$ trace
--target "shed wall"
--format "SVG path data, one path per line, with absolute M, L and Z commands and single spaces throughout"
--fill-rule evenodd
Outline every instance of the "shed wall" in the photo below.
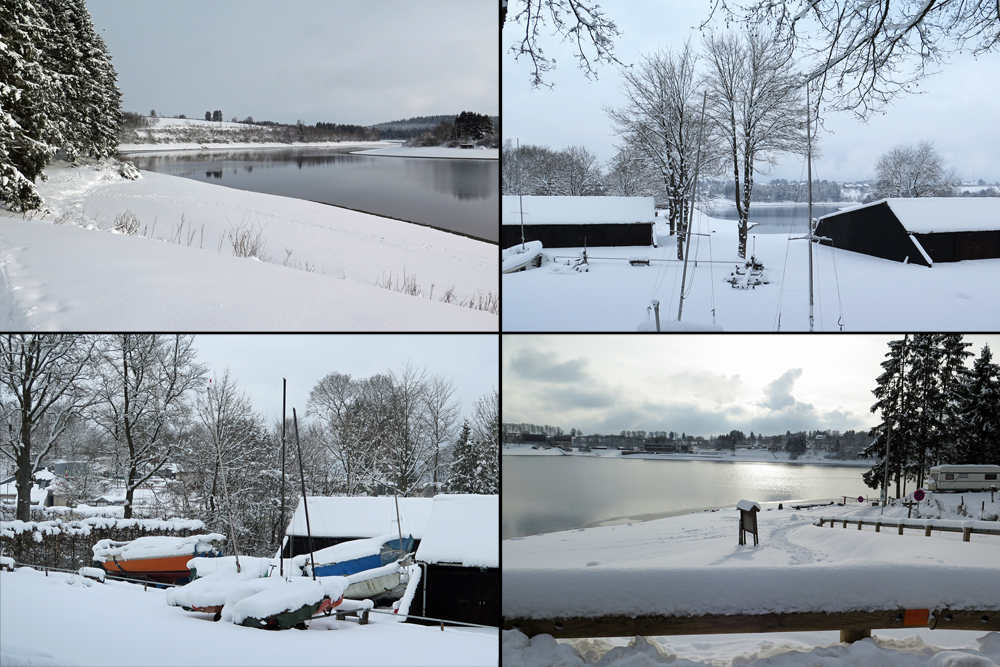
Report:
M 500 576 L 498 568 L 470 568 L 454 566 L 429 564 L 424 566 L 421 578 L 409 612 L 425 617 L 496 626 L 500 626 Z M 433 625 L 433 622 L 411 619 L 406 622 Z
M 572 247 L 637 246 L 652 246 L 653 222 L 641 222 L 629 224 L 545 224 L 524 226 L 524 241 L 541 241 L 545 248 Z M 502 247 L 509 248 L 521 242 L 521 227 L 517 225 L 502 225 L 501 238 Z
M 831 245 L 835 248 L 849 250 L 895 261 L 903 262 L 908 257 L 910 263 L 928 265 L 910 239 L 907 233 L 887 204 L 881 204 L 843 212 L 823 218 L 817 226 L 816 235 L 830 237 L 833 241 L 823 241 L 823 245 Z M 932 259 L 936 259 L 934 254 L 925 246 Z
M 990 231 L 958 232 L 921 234 L 913 234 L 935 262 L 948 262 L 977 259 L 1000 258 L 1000 231 Z

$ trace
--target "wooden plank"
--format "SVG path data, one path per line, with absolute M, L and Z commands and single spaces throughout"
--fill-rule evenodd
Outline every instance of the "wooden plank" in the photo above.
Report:
M 906 627 L 904 620 L 908 610 L 897 609 L 872 612 L 859 611 L 835 613 L 815 612 L 782 614 L 675 616 L 608 616 L 597 618 L 524 619 L 518 618 L 504 618 L 504 629 L 517 629 L 529 636 L 548 634 L 558 638 L 649 636 L 702 634 L 712 634 L 847 630 L 864 630 Z M 924 627 L 987 631 L 1000 631 L 1000 611 L 942 611 L 926 617 Z

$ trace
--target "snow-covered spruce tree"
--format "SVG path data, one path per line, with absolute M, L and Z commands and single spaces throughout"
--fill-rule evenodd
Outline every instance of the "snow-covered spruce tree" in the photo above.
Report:
M 984 345 L 979 358 L 975 360 L 972 370 L 960 393 L 959 410 L 962 420 L 962 427 L 954 462 L 961 464 L 993 464 L 1000 463 L 1000 366 L 992 362 L 992 353 L 988 345 Z
M 50 119 L 55 113 L 50 95 L 46 92 L 53 83 L 51 75 L 42 66 L 42 57 L 37 45 L 46 41 L 48 31 L 33 0 L 5 0 L 0 6 L 0 202 L 20 212 L 37 208 L 43 203 L 33 183 L 56 150 L 51 139 L 59 133 Z
M 943 409 L 944 400 L 940 388 L 940 370 L 943 357 L 943 349 L 940 345 L 941 337 L 936 334 L 914 334 L 910 347 L 910 370 L 908 380 L 911 402 L 911 414 L 914 426 L 912 447 L 909 453 L 909 459 L 905 462 L 904 493 L 906 479 L 912 479 L 916 482 L 917 488 L 921 487 L 932 451 L 937 450 L 942 436 L 939 419 Z
M 937 448 L 932 451 L 929 466 L 954 462 L 955 450 L 961 431 L 963 421 L 960 412 L 961 389 L 967 380 L 969 370 L 965 365 L 966 359 L 975 355 L 967 349 L 971 344 L 963 340 L 962 334 L 942 334 L 940 342 L 943 354 L 939 374 L 939 379 L 942 398 L 941 413 L 938 419 L 941 430 L 941 436 L 935 444 Z
M 903 340 L 890 341 L 886 360 L 880 363 L 884 371 L 877 379 L 877 385 L 873 392 L 877 400 L 870 412 L 880 411 L 882 422 L 871 429 L 868 434 L 875 441 L 860 453 L 861 458 L 873 458 L 878 460 L 871 469 L 863 474 L 864 482 L 871 488 L 876 489 L 882 486 L 887 463 L 885 455 L 888 436 L 891 443 L 888 462 L 890 475 L 894 474 L 896 478 L 896 495 L 899 496 L 902 465 L 909 435 L 908 404 L 904 383 L 909 355 L 909 337 L 905 335 Z
M 478 460 L 479 493 L 495 494 L 499 492 L 500 413 L 498 391 L 494 389 L 492 393 L 486 394 L 475 403 L 473 413 L 473 441 L 476 447 Z

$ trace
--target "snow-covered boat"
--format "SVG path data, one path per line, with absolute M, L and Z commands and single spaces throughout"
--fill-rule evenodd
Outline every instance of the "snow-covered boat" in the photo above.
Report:
M 94 555 L 94 566 L 104 569 L 108 574 L 174 584 L 189 582 L 190 570 L 188 563 L 194 558 L 209 558 L 219 556 L 221 552 L 215 543 L 224 541 L 226 537 L 217 533 L 184 537 L 150 536 L 124 542 L 118 542 L 107 539 L 101 540 L 92 547 Z
M 515 272 L 524 269 L 530 264 L 538 259 L 542 252 L 543 246 L 541 241 L 532 241 L 516 245 L 502 251 L 502 273 L 506 274 Z
M 392 533 L 372 538 L 352 540 L 313 552 L 311 559 L 308 553 L 297 556 L 295 560 L 301 560 L 303 573 L 310 577 L 312 573 L 312 562 L 316 564 L 316 576 L 348 575 L 384 566 L 397 561 L 413 551 L 414 541 L 411 535 L 394 539 Z

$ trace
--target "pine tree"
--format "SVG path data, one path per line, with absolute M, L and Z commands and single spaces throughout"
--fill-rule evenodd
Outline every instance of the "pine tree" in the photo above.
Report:
M 462 425 L 459 436 L 453 447 L 451 459 L 450 474 L 448 482 L 448 489 L 450 493 L 471 493 L 475 481 L 476 459 L 476 453 L 471 442 L 471 427 L 467 418 Z
M 911 410 L 911 421 L 913 425 L 912 441 L 908 459 L 905 463 L 904 492 L 905 493 L 905 478 L 915 479 L 918 487 L 922 486 L 924 474 L 928 466 L 927 462 L 932 452 L 938 450 L 941 437 L 940 418 L 943 411 L 944 401 L 940 387 L 940 373 L 944 350 L 940 346 L 941 336 L 934 334 L 914 334 L 910 347 L 910 361 L 909 386 Z
M 964 342 L 962 334 L 946 334 L 941 336 L 941 343 L 943 355 L 939 376 L 942 398 L 941 414 L 939 418 L 941 436 L 937 443 L 938 449 L 933 450 L 929 466 L 955 462 L 955 451 L 962 427 L 959 405 L 961 398 L 961 390 L 969 375 L 969 370 L 965 365 L 966 359 L 975 355 L 967 349 L 972 343 Z
M 212 115 L 210 111 L 206 111 L 205 114 L 205 120 L 207 121 L 211 121 L 212 119 Z
M 1000 462 L 1000 374 L 1000 367 L 992 362 L 992 353 L 988 345 L 984 345 L 979 358 L 974 362 L 972 370 L 960 393 L 959 412 L 963 424 L 956 453 L 955 462 L 961 464 L 992 464 Z
M 871 458 L 882 457 L 862 476 L 869 488 L 877 488 L 882 485 L 887 464 L 890 472 L 896 476 L 896 496 L 900 495 L 900 481 L 903 463 L 910 438 L 911 425 L 908 418 L 908 403 L 904 384 L 909 353 L 909 340 L 907 335 L 903 340 L 890 341 L 886 360 L 880 364 L 885 371 L 876 379 L 877 385 L 873 392 L 877 400 L 870 412 L 881 411 L 882 422 L 871 429 L 868 434 L 875 441 L 860 453 L 861 458 Z M 885 457 L 887 437 L 891 444 L 888 461 Z

